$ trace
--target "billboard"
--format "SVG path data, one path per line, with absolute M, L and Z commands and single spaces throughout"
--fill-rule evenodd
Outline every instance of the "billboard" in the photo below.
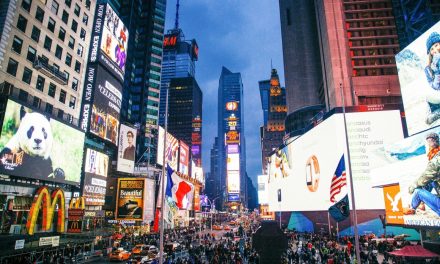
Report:
M 166 139 L 165 160 L 171 168 L 175 171 L 177 170 L 178 163 L 179 159 L 178 160 L 179 141 L 173 136 L 169 133 L 167 133 Z M 162 165 L 163 165 L 164 145 L 164 138 L 165 130 L 161 127 L 159 127 L 158 143 L 157 152 L 157 164 Z
M 119 178 L 118 181 L 117 199 L 116 220 L 137 220 L 141 221 L 143 220 L 145 184 L 145 179 L 133 178 Z
M 373 153 L 374 157 L 371 161 L 372 165 L 371 177 L 373 187 L 383 187 L 384 204 L 386 211 L 387 223 L 412 226 L 440 226 L 440 211 L 437 204 L 431 201 L 438 201 L 438 193 L 435 191 L 438 187 L 436 175 L 431 173 L 437 170 L 437 163 L 438 155 L 435 149 L 427 153 L 427 143 L 426 136 L 432 133 L 440 134 L 440 126 L 422 133 L 394 142 L 385 145 L 381 148 L 377 148 Z
M 137 129 L 122 124 L 120 125 L 119 138 L 118 153 L 117 170 L 121 172 L 132 173 L 134 172 L 135 159 L 136 149 L 136 143 Z
M 409 136 L 424 130 L 440 125 L 440 50 L 440 22 L 438 22 L 404 49 L 396 55 L 396 61 L 402 97 L 408 130 Z
M 92 112 L 90 124 L 90 132 L 96 135 L 117 145 L 119 122 L 119 117 L 121 108 L 122 96 L 122 85 L 104 69 L 101 67 L 97 67 L 97 79 L 95 83 L 94 100 L 93 98 Z
M 12 100 L 8 100 L 4 115 L 4 120 L 2 126 L 0 137 L 0 173 L 2 174 L 70 184 L 79 185 L 81 176 L 81 171 L 83 156 L 84 133 L 67 125 L 24 106 Z
M 239 193 L 240 191 L 240 176 L 239 171 L 227 171 L 227 189 L 228 193 Z
M 349 179 L 348 161 L 343 114 L 333 114 L 318 125 L 297 138 L 270 157 L 268 187 L 269 199 L 268 203 L 271 210 L 282 211 L 325 211 L 348 193 L 350 184 Z M 371 188 L 371 179 L 370 175 L 372 154 L 369 152 L 390 143 L 403 138 L 400 111 L 396 110 L 385 111 L 346 113 L 349 148 L 350 147 L 351 166 L 357 209 L 384 209 L 382 189 Z M 345 165 L 345 181 L 340 186 L 336 186 L 333 180 L 342 157 Z
M 189 150 L 189 146 L 182 141 L 179 141 L 179 146 L 180 144 L 179 151 L 179 172 L 186 175 L 189 175 L 189 159 L 190 155 Z
M 102 153 L 91 149 L 87 149 L 86 152 L 85 168 L 84 166 L 85 175 L 83 189 L 83 195 L 85 198 L 85 205 L 93 205 L 100 206 L 105 204 L 105 197 L 106 193 L 107 179 L 109 163 L 109 157 Z
M 117 76 L 120 81 L 123 81 L 125 71 L 125 67 L 127 56 L 128 38 L 129 34 L 127 29 L 122 21 L 114 11 L 109 4 L 107 4 L 105 13 L 104 22 L 102 29 L 102 35 L 101 39 L 99 61 L 110 71 L 111 71 L 114 76 Z
M 267 204 L 268 202 L 268 189 L 267 191 L 268 185 L 268 175 L 258 175 L 257 181 L 258 185 L 257 187 L 258 195 L 258 204 Z
M 148 223 L 154 220 L 155 199 L 155 181 L 152 179 L 146 178 L 145 181 L 145 186 L 144 207 L 144 215 L 143 220 Z
M 200 188 L 197 186 L 195 186 L 194 195 L 194 203 L 193 210 L 197 212 L 199 212 L 201 209 L 200 192 Z
M 227 154 L 227 171 L 239 171 L 240 169 L 240 154 L 238 153 L 234 154 Z

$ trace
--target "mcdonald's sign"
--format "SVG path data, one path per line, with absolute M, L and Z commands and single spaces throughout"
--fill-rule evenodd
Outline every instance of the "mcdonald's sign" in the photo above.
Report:
M 76 198 L 72 198 L 69 205 L 69 209 L 81 209 L 85 210 L 85 201 L 84 197 L 80 197 Z
M 49 189 L 45 186 L 38 188 L 36 193 L 29 213 L 29 217 L 26 226 L 29 235 L 33 235 L 35 231 L 35 227 L 40 209 L 41 207 L 43 211 L 42 214 L 42 222 L 41 226 L 43 231 L 47 231 L 51 229 L 52 225 L 53 217 L 55 212 L 56 206 L 58 203 L 57 232 L 65 232 L 65 198 L 63 189 L 57 188 L 51 192 L 52 194 L 49 193 Z

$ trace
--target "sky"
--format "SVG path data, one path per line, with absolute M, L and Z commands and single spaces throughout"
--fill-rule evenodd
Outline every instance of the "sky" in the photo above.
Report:
M 203 93 L 202 133 L 202 159 L 204 172 L 210 172 L 210 152 L 217 134 L 217 103 L 218 83 L 223 65 L 232 72 L 240 72 L 242 77 L 244 93 L 244 126 L 246 142 L 246 162 L 247 172 L 256 186 L 257 175 L 261 175 L 261 149 L 259 135 L 259 128 L 264 123 L 258 84 L 259 80 L 266 80 L 270 78 L 271 70 L 271 60 L 273 66 L 278 72 L 282 86 L 284 86 L 284 75 L 281 38 L 281 31 L 278 1 L 270 0 L 251 1 L 247 0 L 224 0 L 220 1 L 206 0 L 180 0 L 179 25 L 187 40 L 196 38 L 199 48 L 199 59 L 196 63 L 196 79 Z M 167 0 L 167 6 L 165 31 L 174 27 L 177 0 Z

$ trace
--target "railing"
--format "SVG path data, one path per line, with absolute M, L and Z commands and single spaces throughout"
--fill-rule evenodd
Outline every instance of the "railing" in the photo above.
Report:
M 44 60 L 43 61 L 39 55 L 38 58 L 34 61 L 33 65 L 35 69 L 40 70 L 43 72 L 52 79 L 63 85 L 67 85 L 68 81 L 68 79 L 66 73 L 61 72 L 56 68 L 55 67 Z

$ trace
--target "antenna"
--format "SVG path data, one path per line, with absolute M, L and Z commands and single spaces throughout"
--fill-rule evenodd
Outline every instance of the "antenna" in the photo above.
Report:
M 272 57 L 271 60 L 271 71 L 273 68 L 272 61 Z
M 177 0 L 176 6 L 176 10 L 175 23 L 175 29 L 178 29 L 179 27 L 179 6 L 180 8 L 179 0 Z

